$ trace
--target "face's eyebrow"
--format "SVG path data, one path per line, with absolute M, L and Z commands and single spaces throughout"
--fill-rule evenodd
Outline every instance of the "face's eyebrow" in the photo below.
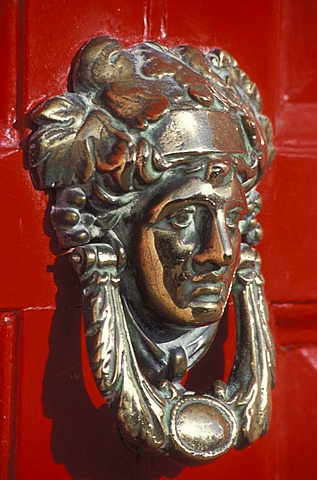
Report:
M 186 199 L 177 199 L 173 200 L 165 205 L 155 217 L 151 216 L 149 223 L 152 224 L 159 222 L 164 217 L 169 215 L 171 211 L 178 209 L 179 211 L 182 207 L 184 210 L 189 209 L 192 204 L 208 204 L 215 208 L 217 203 L 209 201 L 205 198 L 201 198 L 198 194 L 197 196 L 189 197 Z
M 183 204 L 179 207 L 181 208 L 177 208 L 177 204 L 176 203 L 176 208 L 173 208 L 172 212 L 169 217 L 169 218 L 173 218 L 180 214 L 179 213 L 179 212 L 194 213 L 195 213 L 196 209 L 196 206 L 191 203 L 192 204 L 184 205 Z
M 177 154 L 173 155 L 169 161 L 171 165 L 184 165 L 184 171 L 186 174 L 206 168 L 206 173 L 211 171 L 213 166 L 219 171 L 221 171 L 226 174 L 232 169 L 235 164 L 235 160 L 232 154 L 225 152 L 198 153 L 197 151 L 195 152 L 191 152 L 184 156 L 183 154 Z M 209 179 L 207 174 L 206 179 Z
M 183 187 L 172 192 L 160 202 L 152 209 L 149 223 L 152 224 L 157 222 L 169 213 L 170 210 L 182 205 L 186 206 L 190 203 L 197 203 L 206 204 L 215 208 L 222 205 L 227 202 L 232 195 L 231 183 L 223 186 L 213 187 L 210 183 L 204 182 L 199 179 L 191 179 L 191 182 L 186 182 Z

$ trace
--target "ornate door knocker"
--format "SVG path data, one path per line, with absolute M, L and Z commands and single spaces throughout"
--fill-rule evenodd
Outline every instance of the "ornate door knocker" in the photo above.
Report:
M 261 229 L 256 217 L 261 208 L 261 199 L 255 188 L 270 164 L 273 156 L 271 123 L 262 113 L 258 90 L 227 52 L 217 49 L 204 53 L 190 46 L 180 46 L 170 50 L 155 43 L 142 43 L 126 50 L 115 40 L 102 35 L 89 41 L 80 52 L 74 64 L 70 92 L 49 99 L 35 110 L 32 117 L 38 127 L 30 139 L 30 162 L 40 189 L 55 189 L 56 198 L 50 216 L 60 245 L 67 250 L 82 285 L 85 329 L 92 370 L 100 392 L 113 407 L 124 441 L 135 451 L 165 454 L 185 463 L 211 461 L 233 446 L 240 448 L 254 441 L 267 431 L 271 408 L 271 391 L 274 381 L 274 350 L 269 329 L 260 258 L 254 247 L 261 239 Z M 232 290 L 237 328 L 236 355 L 228 383 L 218 380 L 204 396 L 187 391 L 180 383 L 186 371 L 199 361 L 212 343 Z

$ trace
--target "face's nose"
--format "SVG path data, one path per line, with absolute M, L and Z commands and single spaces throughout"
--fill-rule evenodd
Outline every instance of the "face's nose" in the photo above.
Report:
M 203 245 L 201 245 L 200 251 L 195 254 L 194 260 L 199 266 L 206 262 L 210 262 L 218 266 L 226 266 L 231 264 L 233 260 L 233 251 L 225 219 L 224 212 L 220 210 L 214 218 L 205 241 Z

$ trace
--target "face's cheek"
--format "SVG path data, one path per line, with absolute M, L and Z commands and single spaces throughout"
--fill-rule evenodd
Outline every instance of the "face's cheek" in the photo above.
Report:
M 240 259 L 241 241 L 241 236 L 238 230 L 231 236 L 232 254 L 232 260 L 231 264 L 227 266 L 226 278 L 223 298 L 227 302 L 229 295 L 234 275 Z
M 232 270 L 235 271 L 240 259 L 241 241 L 241 235 L 239 231 L 236 231 L 232 237 L 231 240 L 233 253 L 233 257 Z
M 192 260 L 197 248 L 198 239 L 195 231 L 190 231 L 188 228 L 185 236 L 182 231 L 178 233 L 169 231 L 160 230 L 154 231 L 154 247 L 159 261 L 162 267 L 162 281 L 164 289 L 167 291 L 173 303 L 180 308 L 186 308 L 188 303 L 184 294 L 184 289 L 188 281 L 188 277 L 192 272 Z
M 184 288 L 187 282 L 187 279 L 192 270 L 192 259 L 197 248 L 198 238 L 194 226 L 185 229 L 177 231 L 158 229 L 154 227 L 146 227 L 141 230 L 138 253 L 140 266 L 144 289 L 153 308 L 172 318 L 182 316 L 182 309 L 186 309 L 187 305 L 184 295 Z M 189 312 L 183 312 L 185 316 Z

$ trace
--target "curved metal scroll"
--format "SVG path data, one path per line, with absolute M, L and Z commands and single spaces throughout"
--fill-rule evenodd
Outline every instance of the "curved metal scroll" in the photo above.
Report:
M 78 55 L 72 74 L 72 91 L 45 101 L 32 115 L 38 127 L 30 140 L 30 161 L 40 189 L 55 188 L 57 197 L 50 214 L 60 245 L 67 250 L 82 285 L 85 329 L 92 370 L 100 392 L 113 407 L 124 439 L 134 451 L 166 454 L 184 463 L 203 462 L 216 458 L 233 446 L 239 448 L 249 444 L 266 432 L 269 424 L 275 361 L 258 254 L 254 247 L 263 234 L 255 217 L 261 208 L 261 199 L 255 188 L 273 158 L 270 121 L 262 114 L 258 91 L 228 53 L 215 49 L 205 54 L 192 47 L 184 46 L 169 50 L 156 44 L 143 43 L 125 51 L 117 41 L 106 37 L 97 37 L 86 44 Z M 237 328 L 237 350 L 229 382 L 217 381 L 209 392 L 201 396 L 187 391 L 180 383 L 186 371 L 199 361 L 213 341 L 231 290 L 234 298 Z

